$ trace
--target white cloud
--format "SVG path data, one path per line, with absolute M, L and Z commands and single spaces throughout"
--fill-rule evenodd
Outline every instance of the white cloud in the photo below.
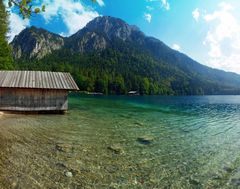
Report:
M 57 16 L 60 17 L 68 28 L 68 33 L 64 35 L 70 35 L 76 32 L 80 29 L 84 27 L 88 22 L 99 15 L 97 12 L 89 8 L 82 5 L 81 2 L 73 0 L 67 0 L 69 1 L 63 0 L 44 0 L 43 2 L 46 6 L 46 11 L 47 12 L 43 13 L 43 17 L 47 23 Z M 104 5 L 103 1 L 101 0 L 96 1 L 101 5 Z
M 207 65 L 217 68 L 240 73 L 240 24 L 238 20 L 234 15 L 234 9 L 232 5 L 228 3 L 223 2 L 219 4 L 219 9 L 210 14 L 205 15 L 204 18 L 205 22 L 209 25 L 209 30 L 206 35 L 205 40 L 203 43 L 208 49 L 208 58 Z
M 103 0 L 96 0 L 97 2 L 100 6 L 104 6 L 105 5 Z
M 10 30 L 8 34 L 9 38 L 9 42 L 12 41 L 15 36 L 16 35 L 18 34 L 24 29 L 28 26 L 30 25 L 29 21 L 28 19 L 24 19 L 24 20 L 18 15 L 14 13 L 11 12 L 10 15 L 10 19 L 9 17 L 10 23 Z
M 172 49 L 179 51 L 180 51 L 181 48 L 179 44 L 173 44 L 172 47 Z
M 158 0 L 146 0 L 146 2 L 156 2 L 160 0 Z
M 145 13 L 144 16 L 145 20 L 150 23 L 152 19 L 152 18 L 151 14 L 149 14 Z
M 147 3 L 152 3 L 156 2 L 161 4 L 161 7 L 167 10 L 170 10 L 170 5 L 168 1 L 169 0 L 146 0 Z M 151 10 L 153 10 L 153 7 L 152 6 L 148 6 L 146 7 L 149 11 Z M 151 9 L 149 10 L 149 7 Z
M 162 5 L 166 10 L 170 10 L 170 5 L 168 1 L 169 0 L 161 0 L 162 4 Z
M 196 8 L 192 13 L 193 18 L 198 22 L 200 16 L 200 12 L 198 8 Z
M 146 6 L 146 9 L 149 11 L 151 11 L 155 9 L 151 6 Z

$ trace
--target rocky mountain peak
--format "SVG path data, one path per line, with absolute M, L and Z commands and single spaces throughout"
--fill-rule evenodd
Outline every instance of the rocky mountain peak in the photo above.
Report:
M 60 49 L 64 44 L 64 40 L 62 36 L 47 31 L 43 29 L 34 27 L 32 25 L 32 27 L 24 29 L 19 35 L 15 36 L 15 37 L 11 43 L 13 50 L 13 55 L 15 59 L 24 58 L 22 57 L 35 58 L 40 59 L 56 50 Z
M 124 40 L 124 41 L 130 38 L 133 32 L 139 31 L 139 29 L 135 26 L 130 25 L 125 22 L 122 20 L 121 19 L 108 16 L 101 16 L 94 19 L 87 24 L 86 27 L 89 31 L 92 31 L 104 33 L 109 39 L 118 38 Z

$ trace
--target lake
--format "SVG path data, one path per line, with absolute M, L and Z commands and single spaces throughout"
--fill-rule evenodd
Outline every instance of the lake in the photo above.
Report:
M 88 96 L 72 94 L 69 99 L 69 111 L 64 115 L 0 115 L 0 188 L 112 188 L 196 188 L 240 188 L 240 96 L 191 96 L 185 97 L 143 96 Z

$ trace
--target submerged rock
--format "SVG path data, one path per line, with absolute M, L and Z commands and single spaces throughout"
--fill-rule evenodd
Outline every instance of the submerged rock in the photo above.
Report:
M 140 122 L 134 122 L 135 125 L 139 126 L 143 126 L 144 124 Z
M 213 175 L 211 178 L 214 180 L 218 180 L 222 179 L 222 176 L 218 173 L 214 174 Z
M 119 184 L 115 183 L 111 183 L 109 187 L 109 189 L 118 189 L 120 187 Z
M 112 145 L 107 148 L 116 154 L 124 154 L 124 152 L 123 148 L 119 145 Z
M 230 173 L 234 170 L 230 167 L 225 166 L 224 165 L 223 170 L 229 173 Z
M 66 173 L 65 171 L 65 176 L 68 177 L 73 177 L 73 176 L 72 172 L 68 171 Z
M 232 178 L 231 180 L 231 184 L 236 186 L 240 186 L 240 178 Z
M 144 137 L 139 137 L 138 136 L 137 141 L 142 144 L 147 145 L 151 144 L 154 140 L 154 138 L 150 136 L 142 136 Z
M 193 185 L 201 185 L 201 184 L 200 180 L 191 176 L 189 180 L 189 183 Z
M 67 167 L 66 164 L 59 162 L 60 163 L 56 163 L 56 166 L 60 168 L 66 168 Z
M 72 152 L 73 149 L 71 145 L 67 144 L 56 144 L 56 149 L 61 152 L 66 152 L 64 153 Z

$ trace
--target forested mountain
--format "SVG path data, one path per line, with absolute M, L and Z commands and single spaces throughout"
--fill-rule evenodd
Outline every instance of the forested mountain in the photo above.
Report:
M 13 50 L 13 54 L 14 58 L 19 59 L 17 58 L 32 59 L 30 58 L 40 59 L 44 57 L 46 55 L 51 53 L 55 50 L 57 50 L 63 47 L 64 43 L 64 39 L 60 36 L 47 31 L 40 28 L 31 27 L 22 31 L 20 35 L 17 37 L 15 37 L 12 43 Z
M 136 90 L 143 94 L 185 95 L 220 94 L 240 94 L 240 75 L 226 72 L 210 68 L 202 65 L 183 54 L 168 47 L 162 42 L 155 38 L 146 36 L 135 26 L 129 25 L 120 19 L 106 16 L 96 18 L 90 22 L 82 29 L 73 35 L 65 38 L 42 29 L 33 27 L 25 29 L 17 36 L 16 36 L 11 44 L 13 48 L 13 53 L 17 69 L 64 71 L 71 72 L 78 84 L 81 90 L 100 92 L 108 94 L 124 94 L 131 90 Z

